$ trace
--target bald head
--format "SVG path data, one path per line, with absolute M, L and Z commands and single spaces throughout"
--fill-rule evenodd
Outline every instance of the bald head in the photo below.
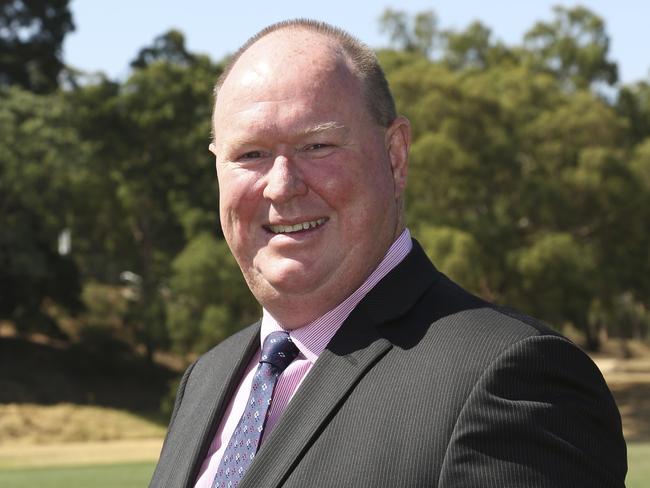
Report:
M 383 127 L 388 127 L 396 117 L 395 105 L 384 74 L 373 51 L 354 37 L 340 29 L 325 23 L 303 19 L 297 19 L 277 23 L 267 27 L 250 38 L 233 56 L 217 81 L 214 92 L 216 100 L 223 85 L 244 55 L 253 47 L 270 37 L 281 38 L 285 42 L 279 42 L 276 48 L 278 54 L 290 60 L 284 68 L 289 68 L 291 57 L 304 53 L 305 48 L 315 48 L 314 44 L 320 44 L 323 49 L 319 51 L 319 56 L 331 56 L 344 64 L 357 79 L 360 84 L 363 96 L 368 110 L 375 123 Z
M 223 129 L 222 124 L 232 122 L 219 116 L 225 113 L 232 113 L 241 109 L 248 100 L 255 99 L 269 103 L 284 102 L 301 97 L 312 105 L 303 106 L 304 112 L 310 112 L 317 104 L 326 88 L 334 88 L 339 93 L 343 93 L 358 100 L 364 100 L 365 96 L 364 89 L 349 59 L 335 41 L 321 34 L 301 29 L 285 29 L 270 33 L 257 41 L 246 50 L 232 67 L 220 88 L 215 104 L 214 130 L 218 132 Z M 367 111 L 367 124 L 377 125 L 369 110 Z M 334 98 L 331 103 L 339 101 Z

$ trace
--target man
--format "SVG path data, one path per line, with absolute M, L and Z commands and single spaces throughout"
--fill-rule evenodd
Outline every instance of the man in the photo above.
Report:
M 570 342 L 534 320 L 498 308 L 465 292 L 436 270 L 405 228 L 403 203 L 411 129 L 407 120 L 396 115 L 388 86 L 372 52 L 345 33 L 326 25 L 309 21 L 291 21 L 269 27 L 244 44 L 216 85 L 213 150 L 220 189 L 220 209 L 223 232 L 250 288 L 264 310 L 262 320 L 221 343 L 191 366 L 183 377 L 152 487 L 441 487 L 622 487 L 627 468 L 619 414 L 600 373 L 586 356 Z M 281 365 L 268 358 L 277 354 L 284 360 Z M 269 353 L 269 342 L 283 348 Z

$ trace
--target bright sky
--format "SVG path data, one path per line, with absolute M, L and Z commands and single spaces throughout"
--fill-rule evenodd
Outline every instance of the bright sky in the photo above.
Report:
M 386 45 L 387 37 L 379 32 L 378 18 L 387 6 L 413 13 L 431 9 L 438 15 L 440 28 L 461 30 L 474 20 L 479 20 L 492 29 L 495 36 L 508 44 L 518 43 L 526 31 L 538 20 L 549 20 L 552 16 L 552 6 L 559 3 L 566 6 L 576 5 L 575 1 L 519 0 L 332 0 L 310 2 L 306 0 L 114 0 L 108 1 L 86 0 L 72 0 L 71 5 L 77 30 L 67 36 L 64 47 L 65 63 L 86 71 L 102 71 L 114 78 L 127 76 L 129 63 L 143 46 L 150 44 L 153 38 L 175 27 L 184 33 L 189 51 L 207 53 L 216 61 L 232 52 L 250 36 L 268 24 L 290 18 L 307 17 L 325 21 L 346 29 L 371 46 L 378 47 Z M 618 62 L 620 79 L 627 83 L 650 78 L 650 2 L 643 0 L 584 0 L 579 3 L 595 12 L 605 20 L 610 39 L 610 58 Z

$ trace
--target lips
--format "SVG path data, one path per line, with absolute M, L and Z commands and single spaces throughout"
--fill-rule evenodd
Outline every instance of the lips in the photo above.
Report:
M 268 230 L 276 234 L 286 234 L 312 229 L 318 227 L 325 223 L 327 219 L 325 218 L 320 218 L 316 220 L 307 221 L 290 225 L 269 225 L 265 226 Z

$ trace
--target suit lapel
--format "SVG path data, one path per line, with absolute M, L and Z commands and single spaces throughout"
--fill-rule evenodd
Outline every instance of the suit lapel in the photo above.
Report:
M 328 348 L 321 355 L 295 394 L 274 430 L 262 446 L 246 475 L 240 484 L 240 488 L 254 488 L 259 487 L 272 488 L 278 486 L 292 467 L 301 457 L 303 452 L 318 433 L 321 427 L 344 399 L 347 393 L 376 361 L 392 347 L 388 340 L 377 337 L 363 348 L 346 355 L 339 355 Z
M 200 468 L 229 402 L 233 395 L 252 356 L 259 347 L 259 322 L 242 331 L 236 338 L 236 341 L 228 343 L 226 347 L 220 348 L 216 353 L 217 361 L 206 361 L 209 370 L 203 371 L 195 381 L 199 389 L 199 394 L 191 398 L 192 404 L 187 407 L 182 426 L 178 426 L 183 430 L 182 437 L 184 444 L 178 447 L 177 456 L 186 458 L 188 462 L 176 464 L 187 467 L 179 475 L 178 479 L 179 483 L 174 483 L 168 486 L 193 487 Z M 200 362 L 195 368 L 200 367 Z
M 345 400 L 348 394 L 363 377 L 391 349 L 392 344 L 380 331 L 380 326 L 385 325 L 407 312 L 439 275 L 415 240 L 413 251 L 376 286 L 371 291 L 354 310 L 319 357 L 290 402 L 274 430 L 265 441 L 241 483 L 239 488 L 275 488 L 280 486 L 327 422 Z

